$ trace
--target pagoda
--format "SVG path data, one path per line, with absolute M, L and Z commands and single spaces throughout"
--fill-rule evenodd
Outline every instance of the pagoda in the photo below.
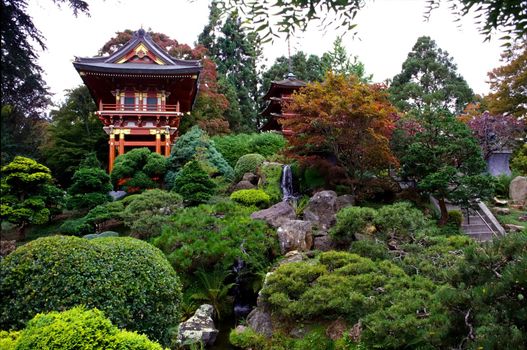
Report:
M 297 79 L 293 73 L 288 73 L 284 80 L 276 81 L 272 81 L 268 92 L 264 95 L 263 99 L 268 102 L 264 110 L 259 114 L 267 120 L 260 129 L 262 131 L 276 131 L 281 132 L 286 136 L 291 135 L 291 130 L 283 129 L 280 120 L 295 115 L 284 110 L 284 106 L 292 99 L 291 95 L 295 92 L 307 85 L 304 81 Z
M 134 33 L 132 39 L 111 55 L 88 58 L 76 58 L 73 64 L 87 87 L 98 108 L 96 114 L 103 124 L 103 128 L 109 136 L 109 171 L 111 172 L 116 155 L 124 154 L 128 149 L 136 147 L 147 147 L 160 154 L 170 155 L 171 146 L 178 135 L 178 128 L 182 117 L 190 112 L 197 94 L 199 76 L 202 69 L 201 61 L 176 59 L 170 56 L 152 40 L 151 36 L 142 29 Z

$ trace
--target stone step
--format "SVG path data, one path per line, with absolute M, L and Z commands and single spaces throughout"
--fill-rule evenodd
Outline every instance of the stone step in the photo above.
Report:
M 486 232 L 490 232 L 490 233 L 494 232 L 485 225 L 476 225 L 474 226 L 467 226 L 462 228 L 464 232 L 468 234 L 469 233 Z

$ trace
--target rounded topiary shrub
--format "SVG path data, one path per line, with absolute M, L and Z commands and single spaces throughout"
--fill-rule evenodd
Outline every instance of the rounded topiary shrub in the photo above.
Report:
M 265 207 L 265 206 L 269 205 L 270 201 L 270 196 L 262 190 L 250 189 L 246 190 L 240 190 L 232 193 L 230 197 L 233 201 L 237 202 L 244 205 L 249 206 Z
M 131 238 L 112 237 L 90 240 L 74 237 L 54 236 L 35 240 L 20 247 L 0 262 L 0 329 L 20 329 L 30 319 L 40 312 L 57 311 L 65 310 L 81 304 L 89 308 L 97 308 L 103 311 L 112 322 L 119 327 L 144 333 L 152 339 L 167 343 L 168 329 L 178 323 L 181 289 L 179 278 L 160 250 L 145 242 Z
M 52 312 L 44 314 L 39 314 L 29 321 L 26 327 L 23 331 L 15 333 L 16 339 L 9 345 L 18 350 L 47 349 L 76 349 L 80 350 L 105 349 L 150 350 L 163 350 L 160 345 L 149 340 L 147 336 L 124 330 L 120 330 L 107 319 L 99 309 L 86 310 L 82 307 L 78 307 L 62 312 Z
M 266 159 L 261 155 L 256 153 L 251 154 L 247 154 L 240 157 L 237 162 L 234 169 L 235 176 L 237 180 L 241 179 L 246 172 L 256 173 L 258 168 Z

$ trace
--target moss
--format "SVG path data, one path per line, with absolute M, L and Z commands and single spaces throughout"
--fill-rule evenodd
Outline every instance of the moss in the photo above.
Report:
M 276 163 L 264 163 L 260 166 L 259 171 L 260 179 L 259 188 L 269 195 L 271 203 L 279 203 L 282 199 L 282 195 L 280 185 L 282 170 L 282 164 Z

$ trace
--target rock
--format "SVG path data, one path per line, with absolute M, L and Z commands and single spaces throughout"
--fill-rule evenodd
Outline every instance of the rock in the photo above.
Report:
M 293 208 L 289 203 L 285 202 L 280 202 L 266 209 L 255 212 L 250 215 L 252 219 L 264 220 L 271 226 L 277 228 L 281 226 L 285 221 L 297 218 L 295 212 Z
M 247 181 L 254 185 L 257 185 L 258 183 L 258 176 L 255 174 L 248 172 L 249 173 L 245 173 L 242 178 L 242 181 Z
M 313 243 L 312 230 L 312 223 L 308 221 L 298 220 L 289 220 L 284 222 L 278 229 L 277 231 L 281 252 L 283 254 L 293 250 L 303 251 L 307 251 L 311 249 Z
M 235 191 L 247 189 L 256 189 L 256 186 L 251 183 L 251 182 L 244 180 L 242 180 L 235 185 L 233 189 L 233 193 Z
M 523 202 L 527 200 L 527 177 L 520 176 L 516 176 L 511 182 L 509 188 L 509 196 L 513 201 L 518 202 Z
M 521 232 L 525 230 L 527 233 L 527 231 L 523 226 L 511 224 L 505 224 L 504 227 L 507 231 L 512 233 L 517 232 Z
M 304 259 L 304 255 L 297 250 L 293 250 L 288 252 L 284 255 L 284 259 L 282 259 L 279 263 L 279 265 L 283 265 L 289 263 L 297 262 L 305 260 Z
M 328 326 L 326 330 L 326 336 L 332 340 L 335 341 L 341 338 L 348 327 L 347 323 L 341 318 L 339 317 Z
M 496 207 L 492 209 L 494 210 L 495 214 L 500 215 L 509 215 L 510 213 L 510 209 L 506 208 L 502 208 Z
M 333 243 L 330 238 L 328 234 L 320 236 L 316 236 L 315 235 L 313 248 L 320 251 L 328 251 L 334 249 Z
M 309 201 L 303 213 L 304 220 L 310 221 L 321 230 L 326 231 L 335 223 L 336 204 L 337 194 L 333 191 L 319 191 Z
M 203 304 L 198 309 L 193 316 L 186 321 L 180 324 L 178 331 L 177 340 L 178 344 L 190 344 L 202 342 L 206 346 L 212 345 L 215 341 L 219 331 L 215 327 L 212 317 L 213 311 L 213 306 L 208 304 Z
M 507 200 L 503 200 L 496 197 L 493 197 L 493 201 L 495 205 L 501 205 L 501 206 L 509 204 Z
M 101 238 L 108 237 L 118 237 L 119 235 L 119 233 L 112 231 L 104 231 L 104 232 L 97 234 L 89 234 L 82 236 L 82 238 L 91 239 Z
M 115 201 L 119 200 L 123 198 L 127 195 L 127 192 L 123 191 L 111 191 L 107 193 L 112 197 L 113 201 Z
M 0 256 L 3 257 L 7 256 L 8 255 L 16 249 L 16 240 L 6 240 L 2 239 L 1 241 L 0 239 Z
M 272 321 L 270 312 L 264 311 L 262 308 L 258 307 L 251 311 L 247 318 L 247 324 L 256 332 L 265 336 L 269 338 L 272 336 L 272 332 L 273 328 L 272 325 Z
M 523 215 L 518 217 L 518 221 L 525 222 L 527 222 L 527 215 Z
M 340 211 L 341 209 L 349 206 L 353 206 L 355 203 L 355 197 L 352 195 L 341 195 L 343 196 L 338 196 L 336 199 L 336 212 Z

